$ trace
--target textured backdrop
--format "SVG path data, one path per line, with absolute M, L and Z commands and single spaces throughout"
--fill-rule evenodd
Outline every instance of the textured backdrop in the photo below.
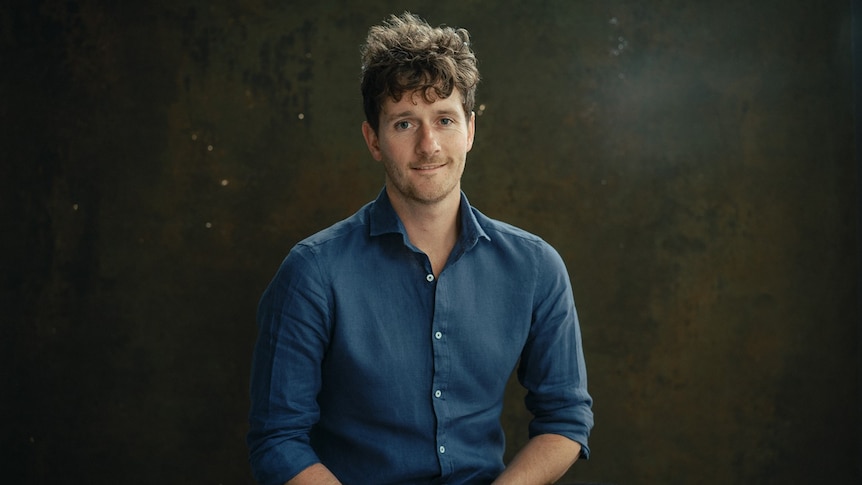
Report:
M 2 230 L 0 482 L 9 483 L 250 483 L 245 444 L 248 378 L 257 299 L 288 249 L 301 238 L 346 216 L 377 195 L 384 177 L 362 142 L 358 50 L 369 26 L 408 8 L 431 22 L 469 28 L 481 66 L 476 144 L 469 157 L 463 188 L 478 209 L 541 235 L 558 249 L 568 264 L 581 319 L 596 420 L 590 461 L 577 463 L 567 480 L 623 484 L 854 483 L 860 482 L 860 346 L 858 317 L 857 192 L 852 101 L 851 2 L 809 0 L 688 2 L 680 0 L 544 1 L 379 2 L 237 1 L 228 7 L 204 1 L 9 1 L 0 8 L 0 211 Z M 512 450 L 525 441 L 527 415 L 518 407 L 521 393 L 512 386 L 504 421 Z

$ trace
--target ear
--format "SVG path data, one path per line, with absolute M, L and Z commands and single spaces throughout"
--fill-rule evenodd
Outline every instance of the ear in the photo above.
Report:
M 475 133 L 475 127 L 476 117 L 475 112 L 471 112 L 468 121 L 467 126 L 468 130 L 467 135 L 467 153 L 472 149 Z
M 382 153 L 380 149 L 378 136 L 370 124 L 366 120 L 362 124 L 362 132 L 368 148 L 373 158 L 378 161 L 382 161 Z

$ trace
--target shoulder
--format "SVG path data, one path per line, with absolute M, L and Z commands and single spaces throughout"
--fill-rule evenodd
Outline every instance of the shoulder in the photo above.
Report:
M 313 234 L 303 239 L 294 245 L 287 254 L 279 267 L 276 279 L 283 279 L 306 280 L 314 275 L 321 275 L 327 272 L 325 268 L 337 263 L 343 258 L 349 258 L 351 254 L 355 254 L 362 251 L 368 240 L 368 218 L 366 205 L 351 216 Z
M 359 237 L 364 239 L 368 236 L 369 220 L 369 208 L 371 204 L 369 203 L 349 217 L 334 224 L 304 239 L 297 243 L 293 250 L 308 250 L 315 252 L 330 248 L 337 250 L 341 244 L 349 244 L 353 238 Z
M 489 238 L 493 239 L 494 235 L 504 238 L 522 241 L 533 244 L 541 244 L 545 242 L 538 236 L 525 230 L 508 223 L 488 217 L 476 208 L 471 207 L 477 221 L 480 225 L 488 234 Z
M 486 216 L 472 207 L 477 222 L 485 232 L 488 237 L 488 241 L 481 241 L 481 245 L 492 251 L 496 256 L 498 263 L 510 271 L 518 272 L 522 281 L 533 281 L 537 288 L 566 288 L 569 284 L 569 278 L 568 269 L 562 257 L 554 247 L 541 237 L 528 231 L 510 224 Z
M 558 251 L 550 244 L 539 236 L 516 226 L 485 216 L 474 209 L 477 221 L 488 236 L 488 241 L 481 241 L 481 245 L 494 254 L 498 265 L 506 269 L 507 275 L 513 275 L 521 282 L 523 290 L 530 287 L 537 301 L 551 301 L 563 294 L 567 299 L 571 297 L 570 280 L 567 267 Z
M 541 259 L 549 257 L 553 259 L 559 258 L 559 254 L 549 243 L 539 236 L 516 226 L 487 216 L 475 208 L 471 207 L 477 221 L 487 235 L 490 242 L 494 246 L 515 251 Z

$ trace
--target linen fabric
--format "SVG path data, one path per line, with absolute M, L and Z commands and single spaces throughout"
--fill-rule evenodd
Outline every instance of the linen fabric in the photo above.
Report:
M 321 461 L 345 484 L 489 483 L 503 470 L 504 434 L 500 421 L 505 386 L 516 365 L 519 382 L 526 388 L 525 404 L 534 416 L 529 426 L 530 436 L 547 433 L 563 435 L 582 444 L 582 456 L 589 457 L 588 436 L 593 423 L 579 324 L 567 270 L 559 254 L 541 238 L 483 215 L 461 194 L 459 239 L 439 277 L 434 277 L 428 257 L 412 244 L 385 191 L 352 216 L 298 243 L 287 255 L 261 299 L 258 311 L 259 333 L 253 355 L 249 444 L 251 465 L 255 478 L 264 485 L 282 484 L 307 467 Z

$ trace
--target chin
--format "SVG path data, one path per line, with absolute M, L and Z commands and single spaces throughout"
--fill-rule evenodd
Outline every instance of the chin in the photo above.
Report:
M 423 203 L 427 205 L 432 205 L 443 201 L 450 197 L 454 191 L 455 188 L 440 192 L 428 193 L 419 193 L 415 192 L 411 194 L 411 198 L 418 202 Z

